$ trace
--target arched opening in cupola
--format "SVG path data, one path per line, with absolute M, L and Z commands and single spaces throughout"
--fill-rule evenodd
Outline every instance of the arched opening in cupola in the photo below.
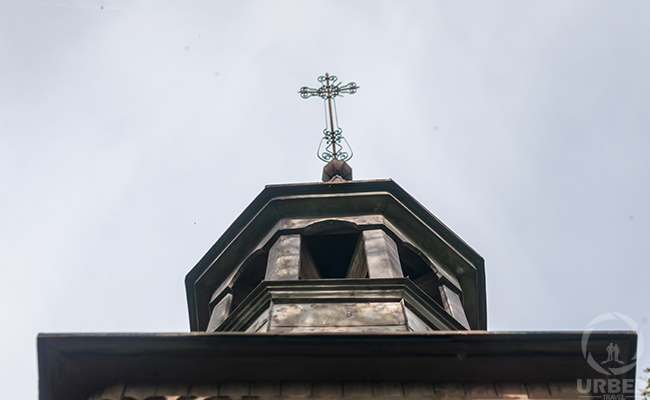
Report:
M 435 270 L 418 250 L 413 246 L 408 243 L 402 243 L 398 248 L 400 260 L 404 277 L 408 277 L 412 281 L 425 293 L 439 305 L 443 305 L 440 289 L 440 280 Z
M 263 281 L 266 269 L 267 261 L 267 253 L 262 250 L 258 250 L 247 259 L 242 266 L 239 273 L 235 276 L 232 291 L 233 298 L 232 299 L 231 312 L 235 310 L 238 305 L 242 303 L 259 284 Z
M 356 229 L 356 225 L 347 221 L 329 220 L 317 223 L 307 227 L 302 233 L 301 264 L 300 279 L 327 279 L 360 278 L 367 277 L 367 270 L 362 271 L 352 268 L 357 250 L 360 245 L 360 232 Z

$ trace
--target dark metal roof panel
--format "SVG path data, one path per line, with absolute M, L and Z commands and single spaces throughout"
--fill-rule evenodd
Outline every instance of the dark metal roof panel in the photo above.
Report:
M 458 331 L 446 332 L 391 334 L 246 334 L 242 333 L 130 334 L 43 334 L 38 336 L 40 400 L 81 400 L 91 392 L 118 382 L 135 382 L 340 381 L 457 382 L 516 382 L 573 381 L 577 379 L 604 378 L 585 361 L 581 347 L 583 332 L 511 332 Z M 637 335 L 633 332 L 592 332 L 588 340 L 595 359 L 607 358 L 605 347 L 615 341 L 621 350 L 619 358 L 629 360 L 636 352 Z M 634 367 L 623 378 L 634 379 L 637 371 Z

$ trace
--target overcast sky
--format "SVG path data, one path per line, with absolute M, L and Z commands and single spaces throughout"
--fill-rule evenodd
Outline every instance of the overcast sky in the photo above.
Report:
M 650 241 L 650 4 L 647 0 L 577 1 L 280 1 L 0 0 L 0 385 L 4 398 L 37 398 L 36 333 L 40 332 L 188 332 L 189 327 L 183 277 L 266 184 L 319 181 L 323 164 L 315 155 L 325 122 L 321 99 L 302 100 L 296 91 L 303 86 L 318 87 L 317 77 L 327 72 L 362 86 L 358 93 L 338 100 L 339 123 L 356 156 L 350 161 L 356 179 L 393 178 L 486 259 L 489 330 L 583 330 L 601 313 L 616 312 L 629 316 L 650 336 L 648 245 Z M 630 329 L 621 319 L 603 329 Z M 640 367 L 650 367 L 650 350 L 641 356 Z

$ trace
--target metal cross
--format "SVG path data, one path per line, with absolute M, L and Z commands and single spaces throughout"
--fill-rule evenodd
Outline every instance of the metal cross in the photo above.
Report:
M 324 76 L 320 76 L 317 80 L 324 85 L 317 89 L 306 87 L 302 87 L 299 92 L 302 98 L 306 99 L 316 95 L 327 101 L 328 114 L 329 126 L 323 131 L 324 136 L 321 140 L 317 154 L 320 159 L 326 162 L 336 159 L 347 161 L 353 156 L 350 146 L 342 135 L 342 130 L 338 125 L 334 125 L 336 110 L 335 102 L 334 98 L 346 94 L 354 94 L 360 88 L 354 81 L 340 87 L 341 83 L 334 83 L 339 79 L 335 76 L 330 76 L 327 72 Z M 348 154 L 343 147 L 343 141 L 350 150 Z M 326 144 L 325 149 L 321 151 L 324 140 Z

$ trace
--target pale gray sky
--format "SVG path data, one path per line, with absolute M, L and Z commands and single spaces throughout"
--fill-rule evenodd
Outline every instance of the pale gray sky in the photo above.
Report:
M 323 163 L 315 155 L 324 122 L 321 100 L 302 100 L 296 92 L 302 86 L 318 86 L 317 77 L 327 72 L 362 86 L 357 94 L 338 100 L 339 122 L 356 154 L 350 163 L 357 179 L 393 178 L 486 259 L 489 330 L 584 330 L 592 319 L 609 311 L 628 315 L 650 334 L 648 294 L 650 275 L 646 252 L 650 239 L 650 4 L 647 0 L 451 1 L 280 1 L 0 0 L 0 355 L 0 384 L 5 398 L 36 398 L 37 392 L 35 337 L 38 332 L 182 332 L 189 331 L 183 277 L 266 184 L 318 181 Z M 641 356 L 641 367 L 650 366 L 650 350 Z M 620 323 L 598 328 L 629 329 Z

